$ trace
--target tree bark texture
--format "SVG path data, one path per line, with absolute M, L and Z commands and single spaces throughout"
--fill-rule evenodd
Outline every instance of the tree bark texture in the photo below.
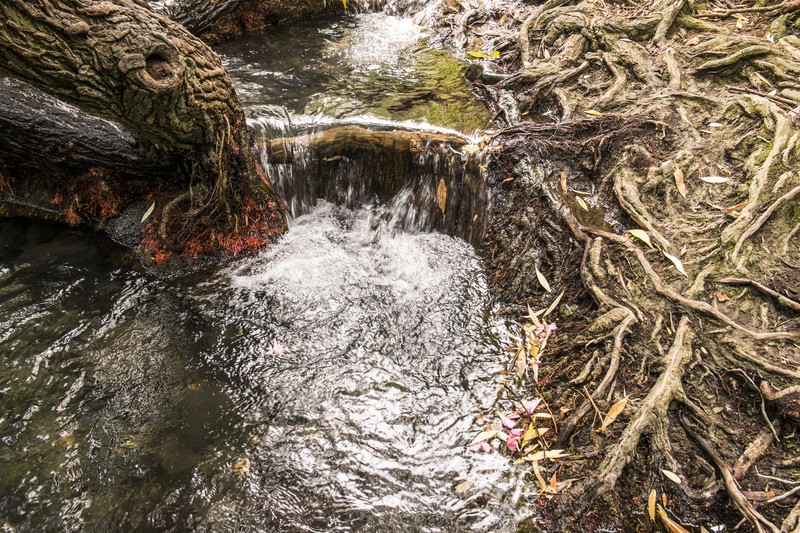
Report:
M 18 77 L 90 112 L 118 121 L 157 146 L 168 149 L 195 149 L 199 145 L 215 145 L 220 131 L 237 128 L 243 116 L 226 73 L 217 55 L 201 41 L 177 24 L 130 0 L 4 0 L 0 5 L 0 56 L 5 70 Z

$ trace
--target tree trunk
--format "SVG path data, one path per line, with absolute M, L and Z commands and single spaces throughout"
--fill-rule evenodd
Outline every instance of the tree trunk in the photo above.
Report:
M 247 248 L 238 240 L 230 247 L 221 244 L 233 233 L 247 232 L 239 217 L 258 226 L 258 232 L 273 238 L 286 226 L 272 192 L 259 190 L 260 170 L 250 148 L 244 116 L 228 77 L 216 53 L 180 25 L 152 11 L 145 3 L 131 0 L 4 0 L 0 5 L 0 57 L 5 71 L 87 112 L 119 122 L 136 137 L 144 151 L 152 154 L 151 160 L 179 158 L 182 171 L 173 182 L 173 199 L 163 198 L 151 223 L 149 248 L 166 256 L 162 244 L 173 250 L 183 249 L 187 242 L 202 238 L 232 252 L 253 247 L 260 238 L 249 239 Z M 266 205 L 269 212 L 256 215 L 254 205 Z M 192 256 L 205 248 L 193 241 Z M 262 220 L 279 221 L 261 224 Z
M 174 172 L 175 162 L 164 154 L 158 154 L 144 149 L 130 132 L 113 122 L 91 115 L 17 79 L 0 77 L 0 132 L 0 152 L 13 156 L 25 164 L 43 170 L 57 168 L 65 170 L 82 171 L 95 166 L 104 166 L 124 176 L 150 178 L 159 173 Z
M 342 12 L 345 4 L 339 1 L 307 0 L 219 0 L 212 2 L 205 0 L 178 0 L 159 9 L 158 2 L 152 2 L 156 8 L 173 20 L 181 24 L 194 34 L 210 42 L 216 42 L 240 36 L 248 30 L 260 27 L 270 23 L 278 23 L 290 20 L 297 20 L 315 18 Z

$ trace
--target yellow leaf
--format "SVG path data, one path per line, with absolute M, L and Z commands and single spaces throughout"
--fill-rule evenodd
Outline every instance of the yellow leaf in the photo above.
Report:
M 584 112 L 588 115 L 600 117 L 603 116 L 603 113 L 599 111 L 593 109 L 589 109 Z
M 602 423 L 600 430 L 602 431 L 612 423 L 613 423 L 618 416 L 624 409 L 627 403 L 628 399 L 626 395 L 623 399 L 614 404 L 608 412 L 605 417 Z
M 482 59 L 488 59 L 489 57 L 488 55 L 482 52 L 478 51 L 469 51 L 468 50 L 467 55 L 473 58 Z
M 586 202 L 580 197 L 576 197 L 576 200 L 578 204 L 583 210 L 587 211 L 590 209 L 589 208 Z
M 648 234 L 644 231 L 639 229 L 627 230 L 632 235 L 645 243 L 652 249 L 654 248 L 652 244 Z
M 665 257 L 667 257 L 674 265 L 677 270 L 683 275 L 688 277 L 688 276 L 680 259 L 664 251 L 663 253 Z
M 744 22 L 745 18 L 742 14 L 739 14 L 737 18 L 736 27 L 737 30 L 742 30 L 744 26 Z
M 232 470 L 233 474 L 237 476 L 241 476 L 245 474 L 250 468 L 251 464 L 250 460 L 247 458 L 242 458 L 233 466 Z
M 536 276 L 539 282 L 542 286 L 547 292 L 551 292 L 551 288 L 548 281 L 547 280 L 544 276 L 539 270 L 537 265 L 535 269 Z
M 687 191 L 684 178 L 684 175 L 681 169 L 676 165 L 673 172 L 676 185 L 679 192 L 684 199 L 687 195 Z
M 662 469 L 661 470 L 661 471 L 665 476 L 666 477 L 672 481 L 677 484 L 679 484 L 682 482 L 679 476 L 676 474 L 668 470 Z
M 487 431 L 484 431 L 477 435 L 469 445 L 473 445 L 483 441 L 486 441 L 491 439 L 498 435 L 499 430 L 491 430 Z
M 471 488 L 474 483 L 473 479 L 468 479 L 455 487 L 455 493 L 457 494 L 461 494 L 465 492 L 470 488 Z
M 514 180 L 513 176 L 505 179 L 504 178 L 503 183 L 505 183 L 510 182 Z
M 689 533 L 689 531 L 684 528 L 679 524 L 670 518 L 667 514 L 664 508 L 659 505 L 658 508 L 658 515 L 661 520 L 665 530 L 669 533 Z
M 648 499 L 648 515 L 651 521 L 655 523 L 656 503 L 656 492 L 654 488 L 650 493 Z
M 558 483 L 556 474 L 555 471 L 547 488 L 549 492 L 554 493 L 554 494 L 558 492 Z
M 536 428 L 531 422 L 523 435 L 523 441 L 530 441 L 543 436 L 549 431 L 549 428 L 544 427 L 542 428 Z
M 496 50 L 492 52 L 491 57 L 492 58 L 496 58 L 500 57 L 500 52 Z
M 345 10 L 347 9 L 347 0 L 342 0 L 342 3 Z
M 446 207 L 447 191 L 447 187 L 445 183 L 444 179 L 440 179 L 437 189 L 436 193 L 438 204 L 444 217 Z

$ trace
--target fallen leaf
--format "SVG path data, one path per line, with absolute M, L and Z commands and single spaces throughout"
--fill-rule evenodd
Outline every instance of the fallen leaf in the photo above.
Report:
M 156 204 L 154 201 L 144 214 L 141 220 L 142 223 L 146 221 L 150 216 L 153 212 Z
M 553 312 L 561 300 L 564 295 L 565 291 L 563 289 L 562 291 L 559 295 L 550 305 L 547 309 L 542 316 L 542 318 L 544 318 L 548 316 L 551 312 Z
M 603 115 L 603 113 L 599 111 L 592 109 L 590 109 L 585 111 L 586 114 L 589 115 L 598 117 L 602 117 Z
M 513 176 L 505 179 L 504 178 L 503 183 L 506 183 L 514 180 Z
M 524 348 L 520 347 L 516 354 L 515 361 L 515 368 L 517 376 L 520 380 L 524 377 L 527 366 L 527 358 L 525 357 Z
M 741 203 L 734 205 L 734 206 L 723 209 L 723 212 L 728 213 L 742 209 L 749 204 L 749 200 L 748 200 Z
M 725 126 L 721 123 L 717 122 L 712 122 L 708 124 L 709 127 L 716 128 L 721 128 Z
M 658 509 L 658 514 L 666 531 L 669 533 L 689 533 L 689 531 L 684 528 L 679 524 L 670 518 L 667 514 L 665 509 L 659 505 L 657 511 Z
M 543 436 L 549 431 L 549 428 L 536 428 L 532 422 L 528 427 L 523 435 L 523 441 L 530 441 Z
M 535 269 L 536 276 L 539 282 L 542 286 L 547 292 L 552 292 L 549 283 L 542 273 L 539 271 L 538 266 Z
M 714 184 L 719 184 L 728 182 L 731 178 L 719 176 L 701 176 L 699 179 L 707 183 Z
M 668 253 L 664 251 L 663 253 L 665 257 L 667 257 L 674 265 L 677 270 L 683 275 L 687 277 L 688 276 L 680 259 L 675 256 Z
M 436 193 L 438 204 L 444 217 L 446 207 L 447 191 L 447 187 L 445 183 L 444 179 L 440 179 L 437 189 Z
M 721 291 L 717 291 L 715 294 L 716 299 L 720 302 L 725 302 L 730 300 L 730 298 L 728 295 Z
M 531 321 L 536 327 L 540 327 L 543 325 L 542 324 L 538 317 L 544 311 L 539 311 L 535 313 L 532 310 L 529 305 L 527 306 L 528 312 L 528 317 Z
M 605 416 L 601 426 L 600 431 L 602 431 L 612 423 L 624 409 L 626 405 L 628 400 L 626 395 L 623 399 L 614 404 Z
M 682 481 L 678 475 L 668 470 L 662 469 L 661 470 L 661 471 L 665 476 L 666 477 L 672 481 L 677 484 L 681 484 Z
M 744 26 L 745 17 L 741 14 L 740 13 L 737 18 L 736 27 L 737 30 L 742 30 Z
M 654 488 L 650 493 L 648 499 L 648 505 L 647 507 L 648 511 L 648 515 L 651 521 L 655 523 L 656 505 L 656 492 Z
M 478 145 L 472 144 L 466 144 L 468 145 L 464 145 L 461 149 L 464 153 L 470 154 L 474 154 L 480 151 L 480 147 Z
M 644 230 L 636 229 L 631 230 L 627 231 L 632 235 L 645 243 L 652 249 L 654 248 L 652 244 L 648 234 Z
M 468 479 L 455 487 L 455 493 L 457 494 L 461 494 L 465 492 L 471 488 L 474 483 L 473 479 Z
M 250 460 L 247 458 L 242 458 L 234 465 L 232 469 L 232 473 L 237 476 L 241 476 L 245 474 L 250 468 L 251 464 Z
M 589 211 L 589 208 L 586 202 L 580 197 L 576 197 L 576 200 L 578 204 L 583 210 L 588 211 Z
M 673 172 L 676 185 L 679 192 L 683 198 L 687 198 L 687 191 L 684 178 L 684 175 L 681 169 L 676 165 Z
M 560 180 L 560 185 L 563 192 L 566 193 L 568 192 L 567 181 L 567 177 L 568 175 L 566 170 L 562 170 Z
M 483 441 L 486 441 L 491 439 L 498 435 L 499 430 L 491 430 L 487 431 L 484 431 L 477 435 L 469 445 L 473 445 Z
M 540 461 L 546 459 L 558 459 L 570 456 L 565 453 L 563 449 L 552 449 L 550 450 L 540 450 L 532 454 L 526 455 L 525 459 L 529 461 Z
M 554 472 L 549 484 L 547 488 L 549 493 L 550 492 L 554 494 L 558 492 L 558 485 L 557 476 L 555 472 Z

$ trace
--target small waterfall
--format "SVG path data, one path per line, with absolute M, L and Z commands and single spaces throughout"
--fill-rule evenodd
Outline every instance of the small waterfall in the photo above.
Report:
M 491 196 L 483 170 L 482 155 L 473 140 L 455 132 L 438 128 L 409 128 L 408 124 L 358 120 L 337 122 L 337 127 L 327 123 L 301 124 L 262 117 L 251 122 L 257 133 L 257 144 L 269 181 L 286 205 L 287 211 L 292 218 L 308 213 L 320 199 L 353 208 L 369 205 L 376 206 L 376 225 L 413 232 L 437 231 L 461 238 L 477 246 L 481 243 L 490 214 Z M 444 214 L 439 202 L 444 202 Z

